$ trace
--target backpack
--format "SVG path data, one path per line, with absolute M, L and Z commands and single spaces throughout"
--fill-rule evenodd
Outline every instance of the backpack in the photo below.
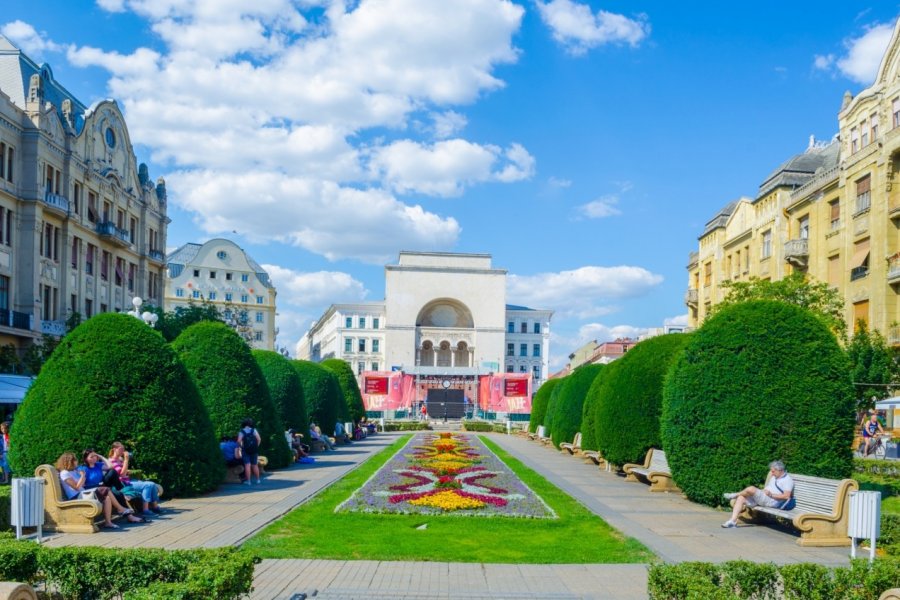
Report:
M 258 453 L 259 445 L 255 433 L 256 429 L 252 429 L 251 432 L 247 433 L 242 430 L 242 436 L 241 447 L 243 452 L 249 455 L 254 455 Z

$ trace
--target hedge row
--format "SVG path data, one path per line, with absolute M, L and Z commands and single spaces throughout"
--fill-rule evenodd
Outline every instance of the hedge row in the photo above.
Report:
M 576 433 L 580 431 L 581 426 L 584 400 L 594 381 L 606 366 L 602 364 L 587 364 L 578 367 L 566 377 L 555 398 L 551 397 L 547 421 L 551 423 L 549 433 L 554 445 L 558 448 L 561 443 L 572 442 Z
M 355 422 L 360 420 L 365 414 L 365 408 L 361 397 L 361 393 L 355 376 L 351 367 L 346 361 L 339 359 L 327 359 L 320 364 L 328 369 L 335 375 L 341 391 L 344 402 L 339 405 L 339 416 L 343 422 L 351 421 Z
M 896 586 L 900 580 L 900 559 L 880 559 L 871 563 L 864 559 L 853 560 L 850 567 L 829 568 L 818 564 L 804 563 L 779 566 L 772 563 L 757 563 L 746 561 L 734 561 L 718 564 L 691 562 L 676 564 L 653 564 L 649 569 L 648 590 L 651 600 L 701 599 L 720 600 L 765 598 L 775 600 L 831 600 L 837 598 L 845 600 L 877 600 L 883 592 Z
M 62 600 L 102 600 L 114 598 L 129 600 L 176 600 L 235 599 L 242 598 L 251 591 L 255 564 L 260 560 L 254 556 L 233 548 L 195 550 L 123 549 L 88 547 L 51 548 L 32 543 L 0 540 L 0 581 L 14 581 L 38 585 L 57 592 Z
M 258 365 L 266 382 L 273 403 L 281 419 L 282 425 L 286 428 L 292 428 L 305 434 L 309 427 L 307 409 L 304 401 L 302 384 L 296 370 L 292 366 L 290 360 L 275 351 L 254 349 L 252 354 Z
M 299 375 L 310 420 L 320 427 L 323 434 L 332 434 L 339 416 L 340 407 L 345 404 L 336 376 L 329 370 L 317 363 L 301 360 L 292 360 L 291 363 Z
M 545 381 L 540 387 L 534 395 L 532 402 L 532 408 L 528 428 L 529 433 L 536 433 L 538 427 L 545 424 L 545 419 L 550 399 L 555 388 L 562 382 L 564 378 L 558 378 Z
M 480 421 L 466 421 L 464 424 L 464 429 L 469 432 L 489 432 L 493 431 L 493 427 L 492 423 L 488 422 Z M 505 425 L 504 430 L 505 432 Z
M 8 530 L 11 525 L 10 521 L 11 517 L 11 486 L 5 485 L 0 487 L 0 532 Z
M 385 422 L 384 429 L 386 431 L 408 431 L 431 430 L 430 424 L 424 421 L 417 421 L 413 422 L 403 421 L 394 421 L 392 422 Z

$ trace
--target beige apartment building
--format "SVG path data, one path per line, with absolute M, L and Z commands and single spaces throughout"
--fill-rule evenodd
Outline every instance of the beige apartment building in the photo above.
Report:
M 0 34 L 0 345 L 12 344 L 21 349 L 43 333 L 59 335 L 65 332 L 65 320 L 75 312 L 86 318 L 98 312 L 131 310 L 133 297 L 137 296 L 161 306 L 167 224 L 165 183 L 161 178 L 155 183 L 150 180 L 146 165 L 137 165 L 126 123 L 116 102 L 108 99 L 87 108 L 54 78 L 49 65 L 38 65 Z
M 874 83 L 855 97 L 846 92 L 838 118 L 839 133 L 827 144 L 811 140 L 806 151 L 785 162 L 763 182 L 755 198 L 740 198 L 730 203 L 709 221 L 699 240 L 699 248 L 689 257 L 689 280 L 686 299 L 691 327 L 701 323 L 713 305 L 724 297 L 724 281 L 744 280 L 754 277 L 777 280 L 798 269 L 838 290 L 843 297 L 849 332 L 859 318 L 884 334 L 892 344 L 900 344 L 900 235 L 900 182 L 897 171 L 900 166 L 900 26 L 898 22 Z

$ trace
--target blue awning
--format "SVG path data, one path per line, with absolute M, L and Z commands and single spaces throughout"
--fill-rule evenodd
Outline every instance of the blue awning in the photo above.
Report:
M 34 377 L 17 375 L 0 375 L 0 403 L 11 404 L 17 404 L 22 402 L 29 387 L 34 380 Z

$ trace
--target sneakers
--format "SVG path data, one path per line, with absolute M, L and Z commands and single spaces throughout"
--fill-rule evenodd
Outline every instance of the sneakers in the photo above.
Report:
M 720 526 L 723 528 L 735 528 L 737 523 L 731 520 L 729 520 L 727 521 Z
M 242 485 L 250 486 L 251 484 L 250 480 L 246 480 L 242 482 Z
M 726 500 L 731 500 L 736 498 L 741 494 L 737 493 L 724 493 L 723 496 Z
M 261 480 L 262 479 L 256 479 L 254 483 L 257 485 L 260 485 L 262 483 Z

